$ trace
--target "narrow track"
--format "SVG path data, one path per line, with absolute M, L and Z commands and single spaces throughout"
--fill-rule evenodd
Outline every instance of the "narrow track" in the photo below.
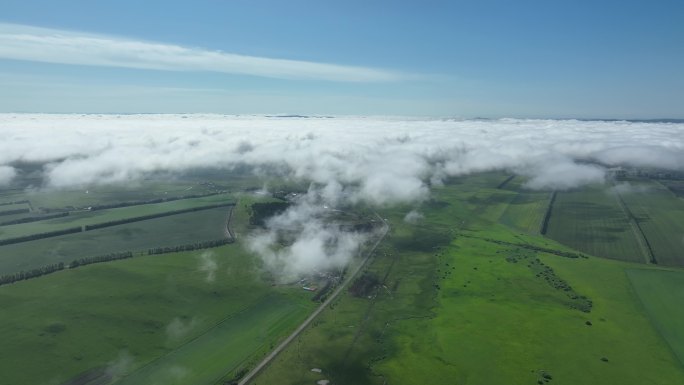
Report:
M 268 355 L 246 375 L 239 381 L 238 385 L 246 385 L 258 374 L 282 351 L 305 329 L 309 326 L 312 321 L 331 303 L 335 300 L 338 296 L 363 268 L 366 264 L 377 247 L 387 234 L 389 230 L 389 226 L 386 221 L 376 214 L 376 215 L 384 224 L 381 235 L 373 245 L 367 252 L 363 260 L 354 270 L 316 310 L 293 332 Z

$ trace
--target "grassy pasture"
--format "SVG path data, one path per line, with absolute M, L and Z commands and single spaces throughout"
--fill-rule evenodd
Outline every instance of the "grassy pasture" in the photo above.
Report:
M 626 273 L 640 301 L 653 324 L 678 358 L 680 363 L 684 366 L 684 306 L 684 271 L 671 271 L 655 269 L 627 269 Z
M 231 197 L 224 195 L 215 195 L 201 198 L 184 199 L 168 202 L 156 203 L 102 210 L 88 211 L 79 211 L 71 212 L 69 216 L 35 222 L 4 226 L 0 227 L 0 239 L 13 238 L 33 234 L 53 231 L 78 226 L 90 225 L 133 217 L 160 213 L 233 201 Z
M 490 186 L 482 186 L 479 192 L 463 182 L 435 189 L 431 200 L 417 209 L 426 217 L 412 226 L 401 220 L 410 207 L 397 208 L 381 213 L 392 223 L 392 230 L 366 270 L 383 283 L 367 296 L 358 298 L 347 292 L 325 312 L 252 383 L 257 384 L 303 384 L 329 378 L 334 383 L 374 384 L 490 384 L 494 383 L 535 384 L 546 374 L 553 376 L 551 383 L 566 384 L 618 383 L 623 384 L 670 384 L 684 382 L 684 371 L 644 314 L 623 271 L 635 264 L 595 258 L 565 258 L 516 246 L 492 243 L 484 238 L 567 251 L 567 247 L 545 238 L 525 235 L 491 221 L 491 214 L 508 203 L 479 199 L 489 193 Z M 586 313 L 571 307 L 572 301 L 566 292 L 549 285 L 527 262 L 507 262 L 508 255 L 527 255 L 537 259 L 572 287 L 573 291 L 590 298 L 593 303 L 592 312 Z M 434 237 L 431 245 L 419 239 L 431 230 L 438 234 L 450 234 L 445 244 L 443 237 Z M 489 210 L 478 205 L 500 205 Z M 416 247 L 406 247 L 412 238 Z
M 684 200 L 676 197 L 667 189 L 658 183 L 650 181 L 644 181 L 633 184 L 633 188 L 620 194 L 624 201 L 634 215 L 650 245 L 658 264 L 673 266 L 684 266 Z
M 27 270 L 44 265 L 62 262 L 68 263 L 77 258 L 100 255 L 122 251 L 142 251 L 146 252 L 148 248 L 179 245 L 200 241 L 218 239 L 224 236 L 225 221 L 230 207 L 219 208 L 169 216 L 78 233 L 1 246 L 0 247 L 0 274 L 4 274 Z
M 583 252 L 602 257 L 634 262 L 643 262 L 648 261 L 641 250 L 627 215 L 621 207 L 615 196 L 608 190 L 602 187 L 588 187 L 577 191 L 558 192 L 551 214 L 546 235 L 552 239 Z
M 37 279 L 0 287 L 0 306 L 6 316 L 0 318 L 0 334 L 4 343 L 0 353 L 0 370 L 3 384 L 59 384 L 92 370 L 107 372 L 124 383 L 152 383 L 212 384 L 226 374 L 230 377 L 233 371 L 261 353 L 302 319 L 314 305 L 309 299 L 310 293 L 289 289 L 275 289 L 259 280 L 253 258 L 235 244 L 211 250 L 142 257 L 64 271 Z M 206 266 L 214 266 L 213 275 Z
M 500 218 L 500 222 L 516 230 L 530 234 L 539 234 L 541 224 L 547 209 L 550 196 L 550 192 L 542 191 L 542 192 L 524 189 L 521 182 L 522 177 L 516 177 L 507 184 L 506 188 L 517 192 L 517 195 L 512 199 Z

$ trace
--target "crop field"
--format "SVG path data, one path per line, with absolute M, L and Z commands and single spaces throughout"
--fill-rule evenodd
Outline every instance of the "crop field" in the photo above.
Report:
M 661 183 L 676 195 L 676 196 L 684 198 L 684 181 L 680 180 L 663 180 L 659 182 Z
M 506 188 L 518 193 L 510 202 L 501 216 L 500 222 L 516 230 L 530 234 L 539 234 L 542 222 L 548 206 L 551 193 L 528 190 L 523 188 L 521 182 L 522 177 L 516 177 L 507 184 Z
M 607 189 L 598 187 L 594 188 L 586 188 L 576 191 L 558 192 L 551 213 L 546 235 L 552 239 L 583 252 L 602 257 L 634 262 L 646 262 L 648 259 L 638 242 L 635 233 L 628 216 L 621 207 L 616 196 Z
M 146 252 L 149 248 L 180 245 L 200 241 L 219 239 L 225 237 L 225 223 L 230 207 L 212 209 L 175 215 L 71 234 L 0 246 L 0 275 L 36 268 L 44 265 L 62 262 L 66 264 L 77 258 L 102 255 L 121 251 Z
M 129 218 L 175 211 L 217 204 L 233 202 L 233 199 L 225 195 L 214 195 L 212 196 L 189 199 L 185 199 L 159 203 L 90 211 L 80 211 L 70 212 L 68 216 L 35 222 L 4 226 L 0 226 L 0 239 L 4 239 L 18 237 L 33 234 L 54 231 L 77 226 L 84 226 L 119 220 Z
M 658 264 L 672 266 L 684 266 L 684 200 L 676 197 L 667 189 L 658 183 L 646 181 L 634 184 L 633 188 L 620 194 L 622 198 L 636 219 L 648 242 Z
M 627 275 L 651 321 L 683 365 L 684 365 L 684 329 L 682 325 L 684 318 L 684 281 L 684 272 L 649 269 L 627 269 Z
M 380 283 L 360 296 L 348 292 L 319 317 L 309 329 L 256 378 L 254 384 L 297 384 L 328 380 L 334 383 L 378 384 L 389 383 L 416 384 L 442 383 L 459 384 L 535 384 L 539 381 L 564 384 L 618 383 L 623 384 L 668 384 L 684 382 L 684 371 L 648 319 L 630 288 L 624 269 L 638 265 L 596 258 L 570 258 L 531 249 L 538 246 L 563 253 L 571 249 L 544 238 L 521 235 L 476 216 L 481 210 L 461 200 L 467 194 L 456 184 L 437 189 L 432 198 L 439 206 L 427 202 L 418 209 L 425 215 L 423 221 L 412 225 L 401 221 L 408 208 L 388 210 L 382 214 L 392 223 L 392 232 L 364 273 L 375 278 Z M 432 232 L 431 242 L 422 242 L 422 236 Z M 453 226 L 445 226 L 447 217 Z
M 90 375 L 100 379 L 121 379 L 122 383 L 213 384 L 223 376 L 232 376 L 234 371 L 268 348 L 303 318 L 314 305 L 309 299 L 310 293 L 294 289 L 275 289 L 260 281 L 253 259 L 236 244 L 210 250 L 141 257 L 62 271 L 36 279 L 0 287 L 0 306 L 6 316 L 0 317 L 0 332 L 4 345 L 0 352 L 0 370 L 3 384 L 77 383 Z M 199 369 L 205 377 L 195 377 Z

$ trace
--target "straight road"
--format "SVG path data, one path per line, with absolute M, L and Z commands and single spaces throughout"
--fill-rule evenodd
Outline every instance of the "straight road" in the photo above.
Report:
M 383 223 L 382 234 L 366 254 L 363 260 L 355 269 L 315 311 L 290 335 L 268 355 L 251 371 L 240 380 L 238 385 L 246 385 L 278 355 L 283 350 L 331 303 L 342 292 L 349 282 L 351 282 L 366 264 L 377 247 L 389 231 L 389 226 L 386 221 L 376 214 L 376 215 Z

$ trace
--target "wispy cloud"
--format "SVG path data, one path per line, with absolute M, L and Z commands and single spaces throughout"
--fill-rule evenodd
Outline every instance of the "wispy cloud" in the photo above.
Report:
M 205 71 L 286 79 L 304 79 L 349 82 L 384 82 L 401 80 L 405 76 L 397 72 L 373 68 L 241 55 L 198 48 L 98 35 L 12 24 L 0 23 L 0 58 L 64 64 L 134 68 L 176 71 Z

